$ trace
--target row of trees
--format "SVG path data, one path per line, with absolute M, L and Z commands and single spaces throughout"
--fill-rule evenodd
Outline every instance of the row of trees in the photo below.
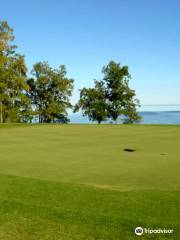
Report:
M 94 88 L 84 88 L 80 90 L 80 98 L 77 104 L 74 107 L 70 102 L 70 97 L 71 97 L 74 85 L 74 80 L 67 77 L 66 67 L 62 64 L 58 69 L 54 69 L 46 62 L 39 62 L 34 65 L 31 73 L 31 77 L 28 77 L 28 73 L 25 61 L 24 56 L 16 52 L 17 47 L 13 43 L 14 39 L 13 30 L 6 21 L 0 22 L 0 122 L 30 122 L 34 119 L 40 123 L 58 123 L 56 122 L 66 123 L 69 121 L 67 111 L 70 107 L 76 112 L 81 110 L 84 116 L 88 116 L 90 120 L 100 123 L 105 120 L 110 118 L 116 122 L 119 116 L 124 115 L 125 117 L 125 122 L 129 123 L 138 122 L 140 119 L 136 109 L 140 102 L 135 97 L 135 92 L 129 86 L 130 75 L 127 66 L 122 66 L 118 63 L 111 61 L 108 65 L 103 68 L 103 79 L 99 81 L 96 80 Z
M 56 69 L 51 68 L 47 62 L 40 62 L 35 64 L 31 72 L 32 78 L 28 78 L 27 73 L 27 68 L 25 64 L 24 56 L 17 53 L 16 51 L 17 47 L 13 43 L 14 38 L 13 33 L 13 29 L 9 26 L 7 22 L 3 21 L 0 24 L 0 123 L 9 122 L 30 122 L 37 117 L 40 123 L 61 122 L 68 122 L 67 113 L 67 109 L 71 107 L 70 98 L 73 88 L 73 79 L 66 78 L 66 69 L 63 65 Z

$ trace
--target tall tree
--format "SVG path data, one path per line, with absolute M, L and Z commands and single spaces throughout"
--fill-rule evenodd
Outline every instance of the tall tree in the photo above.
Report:
M 14 39 L 13 33 L 13 29 L 12 29 L 5 20 L 0 23 L 0 123 L 7 122 L 19 122 L 26 121 L 27 113 L 30 109 L 30 103 L 28 99 L 25 94 L 25 90 L 27 92 L 28 86 L 26 83 L 26 75 L 27 69 L 25 64 L 24 57 L 16 52 L 16 46 L 12 43 Z
M 76 112 L 80 110 L 81 108 L 83 115 L 84 116 L 88 116 L 90 120 L 95 121 L 97 121 L 99 124 L 107 119 L 108 114 L 107 109 L 108 111 L 108 106 L 106 102 L 106 98 L 104 88 L 103 83 L 98 81 L 95 81 L 95 87 L 93 88 L 84 88 L 80 90 L 80 99 L 74 108 L 74 112 Z
M 116 123 L 120 115 L 125 115 L 126 117 L 126 122 L 137 122 L 141 119 L 140 118 L 137 112 L 137 107 L 139 106 L 139 102 L 135 97 L 135 91 L 130 88 L 129 85 L 130 76 L 128 68 L 128 66 L 121 66 L 120 63 L 117 63 L 113 61 L 110 61 L 108 65 L 103 67 L 102 74 L 103 72 L 104 76 L 102 82 L 104 83 L 108 105 L 108 116 L 114 120 Z
M 59 69 L 55 69 L 51 68 L 47 62 L 38 62 L 33 66 L 32 75 L 35 77 L 30 79 L 27 82 L 29 86 L 29 97 L 30 97 L 35 110 L 35 114 L 38 114 L 39 118 L 39 123 L 68 122 L 67 113 L 67 109 L 71 107 L 70 100 L 70 96 L 72 95 L 73 85 L 73 80 L 66 77 L 67 72 L 65 66 L 63 65 L 60 66 Z
M 139 101 L 135 97 L 135 91 L 130 88 L 129 85 L 130 75 L 127 66 L 122 66 L 118 63 L 111 61 L 107 66 L 103 67 L 102 72 L 105 75 L 101 81 L 95 81 L 95 88 L 84 88 L 80 90 L 80 98 L 78 102 L 75 106 L 74 111 L 75 113 L 81 109 L 84 116 L 88 116 L 90 120 L 94 121 L 98 121 L 100 123 L 105 120 L 109 118 L 113 119 L 117 124 L 118 117 L 122 115 L 125 116 L 124 123 L 132 123 L 140 121 L 140 117 L 137 111 L 137 107 L 139 106 Z

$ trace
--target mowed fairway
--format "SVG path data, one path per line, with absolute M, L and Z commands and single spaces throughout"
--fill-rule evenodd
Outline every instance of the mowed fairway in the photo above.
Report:
M 108 125 L 67 125 L 0 125 L 0 239 L 7 240 L 21 239 L 28 240 L 74 240 L 99 240 L 168 239 L 180 239 L 180 126 Z M 134 234 L 134 229 L 138 226 L 155 229 L 161 228 L 174 229 L 174 234 L 146 234 L 139 237 Z M 131 148 L 137 150 L 134 152 L 125 152 L 124 148 Z

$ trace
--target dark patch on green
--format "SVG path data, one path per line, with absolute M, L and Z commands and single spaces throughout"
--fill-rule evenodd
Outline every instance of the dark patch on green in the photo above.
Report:
M 131 152 L 137 151 L 136 150 L 128 148 L 125 148 L 124 151 Z

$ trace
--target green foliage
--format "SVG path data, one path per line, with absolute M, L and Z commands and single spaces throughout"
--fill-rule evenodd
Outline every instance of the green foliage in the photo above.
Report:
M 33 68 L 32 73 L 35 79 L 32 78 L 27 81 L 29 88 L 28 96 L 29 96 L 35 109 L 35 114 L 38 114 L 40 123 L 49 123 L 60 122 L 64 123 L 68 122 L 67 113 L 67 108 L 71 107 L 70 101 L 70 97 L 72 93 L 73 87 L 73 79 L 66 78 L 66 69 L 64 65 L 60 66 L 59 69 L 55 69 L 51 68 L 47 62 L 40 62 L 35 64 Z
M 0 22 L 0 122 L 27 122 L 27 115 L 30 119 L 29 113 L 31 110 L 30 102 L 24 92 L 28 90 L 28 86 L 26 83 L 26 74 L 27 70 L 24 59 L 24 56 L 20 55 L 15 52 L 16 46 L 11 44 L 14 39 L 13 30 L 9 26 L 7 22 Z
M 123 113 L 125 117 L 125 119 L 123 121 L 124 124 L 126 124 L 139 123 L 140 122 L 142 117 L 139 115 L 136 108 L 137 108 L 138 105 L 139 107 L 139 101 L 137 99 L 134 101 L 131 99 L 130 99 L 127 104 L 126 104 L 124 108 Z
M 58 68 L 60 69 L 52 69 L 47 62 L 40 62 L 34 65 L 32 73 L 34 75 L 34 79 L 32 78 L 27 80 L 27 70 L 24 59 L 24 56 L 16 53 L 16 46 L 12 44 L 14 38 L 13 33 L 13 29 L 9 26 L 7 22 L 0 22 L 0 122 L 31 122 L 33 117 L 39 115 L 39 122 L 62 122 L 64 123 L 69 121 L 67 117 L 67 108 L 71 107 L 70 101 L 69 99 L 72 93 L 73 87 L 73 80 L 66 77 L 66 69 L 63 65 Z
M 139 101 L 135 98 L 135 91 L 130 88 L 129 85 L 130 76 L 129 71 L 127 66 L 121 66 L 120 63 L 117 63 L 113 61 L 110 61 L 108 65 L 103 67 L 102 74 L 103 72 L 104 76 L 102 82 L 104 83 L 108 105 L 108 116 L 114 120 L 114 121 L 118 121 L 117 120 L 120 115 L 125 115 L 126 117 L 125 123 L 131 123 L 140 121 L 140 118 L 138 114 L 136 109 L 139 105 Z
M 118 116 L 125 115 L 124 123 L 134 123 L 134 122 L 138 123 L 141 119 L 137 111 L 137 106 L 139 106 L 139 100 L 135 98 L 135 91 L 129 88 L 129 82 L 130 76 L 127 65 L 122 67 L 118 62 L 111 61 L 107 66 L 103 67 L 102 73 L 105 75 L 101 81 L 95 81 L 95 88 L 84 88 L 80 90 L 80 99 L 76 105 L 75 104 L 74 113 L 81 109 L 84 116 L 88 116 L 90 120 L 94 121 L 98 121 L 100 123 L 108 118 L 110 118 L 117 122 Z
M 83 115 L 85 116 L 87 115 L 91 121 L 98 121 L 98 123 L 100 123 L 105 120 L 107 119 L 107 106 L 108 108 L 106 101 L 105 92 L 103 86 L 100 82 L 96 81 L 95 82 L 95 87 L 93 88 L 83 88 L 80 93 L 80 98 L 79 102 L 75 105 L 74 112 L 76 112 L 80 110 L 78 109 L 82 109 Z
M 34 77 L 27 79 L 27 69 L 23 55 L 16 53 L 16 47 L 13 43 L 14 37 L 13 30 L 5 20 L 0 23 L 0 122 L 31 122 L 33 118 L 38 118 L 39 123 L 67 123 L 69 120 L 67 116 L 67 109 L 72 107 L 70 100 L 73 88 L 73 80 L 67 77 L 66 67 L 62 64 L 57 70 L 49 66 L 48 62 L 38 62 L 33 66 L 32 75 Z M 89 117 L 90 120 L 100 123 L 110 118 L 117 122 L 118 117 L 123 115 L 125 116 L 124 123 L 130 123 L 139 122 L 140 118 L 137 111 L 137 107 L 139 106 L 139 102 L 135 97 L 135 91 L 130 88 L 129 85 L 130 75 L 127 66 L 123 66 L 111 60 L 108 65 L 103 67 L 102 72 L 104 76 L 101 81 L 95 81 L 95 86 L 92 88 L 82 88 L 80 94 L 80 99 L 76 105 L 75 104 L 74 113 L 81 109 L 83 114 Z

